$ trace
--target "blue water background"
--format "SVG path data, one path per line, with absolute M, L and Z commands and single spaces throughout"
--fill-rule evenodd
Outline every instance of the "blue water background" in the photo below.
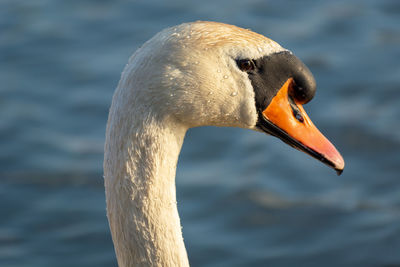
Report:
M 329 168 L 274 138 L 248 130 L 208 127 L 193 129 L 188 132 L 179 162 L 177 174 L 177 194 L 185 241 L 192 266 L 400 266 L 400 1 L 393 0 L 283 1 L 252 0 L 248 1 L 121 1 L 1 0 L 0 5 L 0 266 L 117 266 L 105 212 L 105 203 L 102 173 L 103 144 L 107 114 L 113 92 L 129 56 L 143 43 L 165 27 L 196 20 L 215 20 L 248 28 L 268 36 L 294 52 L 309 66 L 317 80 L 318 89 L 315 99 L 305 107 L 314 122 L 340 150 L 346 161 L 346 170 L 340 178 Z

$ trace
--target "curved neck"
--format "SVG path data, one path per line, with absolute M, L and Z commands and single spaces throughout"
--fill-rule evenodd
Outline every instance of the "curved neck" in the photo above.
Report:
M 182 235 L 176 200 L 175 177 L 177 161 L 186 130 L 185 128 L 174 123 L 141 118 L 132 122 L 132 114 L 124 114 L 118 112 L 117 108 L 111 108 L 106 137 L 104 169 L 107 206 L 107 213 L 119 266 L 189 266 Z

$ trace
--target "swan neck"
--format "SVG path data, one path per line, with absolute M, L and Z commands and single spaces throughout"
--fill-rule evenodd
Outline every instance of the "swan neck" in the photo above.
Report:
M 149 118 L 132 121 L 117 115 L 119 110 L 111 108 L 106 137 L 104 169 L 107 207 L 107 213 L 119 266 L 188 266 L 187 254 L 184 245 L 176 201 L 175 175 L 177 162 L 186 130 L 178 124 L 167 120 L 159 121 Z M 117 125 L 123 125 L 120 129 Z M 131 123 L 122 123 L 128 121 Z

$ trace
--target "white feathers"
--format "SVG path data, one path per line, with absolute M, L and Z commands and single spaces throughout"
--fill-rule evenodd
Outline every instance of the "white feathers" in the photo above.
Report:
M 111 106 L 106 134 L 104 170 L 108 217 L 119 265 L 124 266 L 187 266 L 188 262 L 184 246 L 176 203 L 175 190 L 175 173 L 177 161 L 186 130 L 191 127 L 207 125 L 240 127 L 254 129 L 257 119 L 253 89 L 246 74 L 239 70 L 234 60 L 244 58 L 258 58 L 268 54 L 285 50 L 276 43 L 261 35 L 234 26 L 211 22 L 194 22 L 180 25 L 160 32 L 147 42 L 133 54 L 123 72 Z

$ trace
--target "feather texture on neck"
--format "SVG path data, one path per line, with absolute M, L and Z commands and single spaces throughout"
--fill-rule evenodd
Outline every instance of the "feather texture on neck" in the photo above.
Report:
M 105 159 L 105 181 L 108 217 L 119 265 L 124 266 L 189 266 L 182 236 L 176 201 L 175 181 L 176 165 L 185 134 L 186 128 L 172 121 L 160 121 L 154 118 L 149 117 L 145 120 L 134 120 L 132 125 L 121 123 L 119 127 L 108 128 Z M 127 114 L 118 112 L 121 107 L 111 107 L 110 116 L 114 122 L 132 121 L 118 116 L 127 116 Z M 134 117 L 135 113 L 129 115 Z

